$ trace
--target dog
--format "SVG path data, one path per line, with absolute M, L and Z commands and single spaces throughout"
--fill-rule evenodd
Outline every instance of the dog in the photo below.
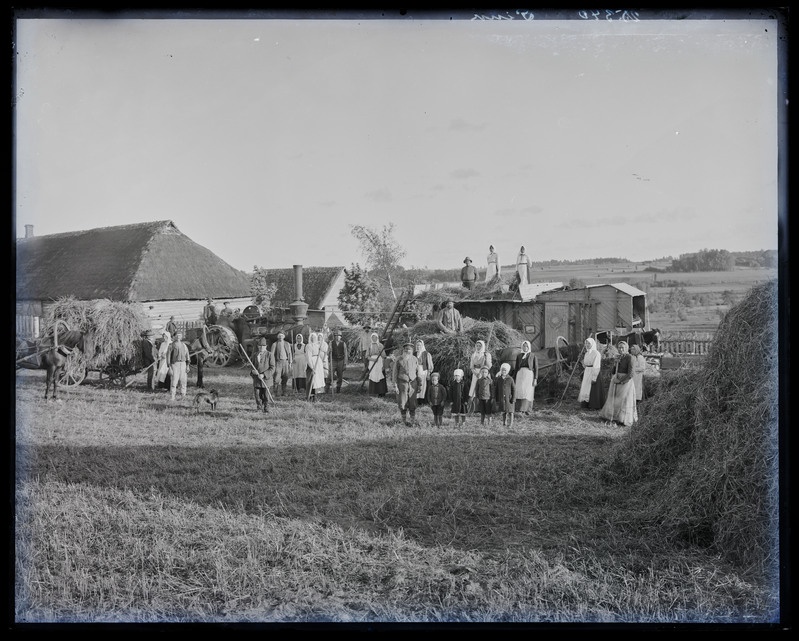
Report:
M 215 410 L 219 398 L 216 390 L 213 389 L 208 392 L 204 391 L 204 390 L 197 393 L 194 398 L 193 403 L 197 412 L 199 412 L 203 402 L 207 403 L 211 406 L 211 410 Z

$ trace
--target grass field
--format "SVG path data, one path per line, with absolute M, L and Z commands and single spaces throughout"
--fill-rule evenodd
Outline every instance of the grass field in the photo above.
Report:
M 599 473 L 627 430 L 604 423 L 568 395 L 560 406 L 540 404 L 532 416 L 519 416 L 513 427 L 481 426 L 475 417 L 456 429 L 448 416 L 442 429 L 430 427 L 430 409 L 418 410 L 419 426 L 404 427 L 393 399 L 370 398 L 353 382 L 339 395 L 313 405 L 293 397 L 280 399 L 268 417 L 256 412 L 247 371 L 235 367 L 206 372 L 206 386 L 220 390 L 219 410 L 195 414 L 188 400 L 171 403 L 167 392 L 149 393 L 138 381 L 126 390 L 104 389 L 94 381 L 62 391 L 62 403 L 43 403 L 44 373 L 22 370 L 17 377 L 17 490 L 15 616 L 17 622 L 112 621 L 272 622 L 281 621 L 416 622 L 676 622 L 751 623 L 774 622 L 778 614 L 777 591 L 768 579 L 728 565 L 702 548 L 665 538 L 657 524 L 646 521 L 645 506 L 652 489 L 642 485 L 612 486 Z

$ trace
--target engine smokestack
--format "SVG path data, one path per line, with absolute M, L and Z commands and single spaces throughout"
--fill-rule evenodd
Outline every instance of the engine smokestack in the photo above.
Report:
M 302 282 L 302 277 L 303 273 L 302 269 L 302 265 L 294 265 L 295 297 L 296 297 L 294 302 L 289 305 L 296 323 L 302 324 L 307 315 L 308 305 L 304 302 Z
M 26 224 L 25 227 L 25 238 L 30 238 L 34 236 L 34 226 L 31 224 Z

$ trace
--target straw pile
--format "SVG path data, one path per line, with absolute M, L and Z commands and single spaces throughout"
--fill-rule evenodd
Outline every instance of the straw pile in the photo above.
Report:
M 646 413 L 620 446 L 604 473 L 611 482 L 650 481 L 655 489 L 646 513 L 657 526 L 671 535 L 707 547 L 743 568 L 763 570 L 777 562 L 778 486 L 777 285 L 774 281 L 754 287 L 740 303 L 731 309 L 719 327 L 705 365 L 699 370 L 662 373 L 657 395 L 648 401 Z
M 482 339 L 486 344 L 486 350 L 491 353 L 494 360 L 498 351 L 507 347 L 518 347 L 525 339 L 522 334 L 500 321 L 489 322 L 476 320 L 466 317 L 463 321 L 464 331 L 460 334 L 449 334 L 441 332 L 435 322 L 427 321 L 419 322 L 411 327 L 394 331 L 394 346 L 408 342 L 414 343 L 418 340 L 423 340 L 426 349 L 432 356 L 435 371 L 440 373 L 442 383 L 447 384 L 452 378 L 453 371 L 457 368 L 463 369 L 467 380 L 470 378 L 469 362 L 477 341 Z M 498 371 L 499 363 L 494 362 L 492 369 L 492 375 Z
M 140 368 L 142 355 L 138 343 L 143 334 L 149 328 L 150 322 L 139 304 L 106 300 L 83 301 L 70 297 L 62 297 L 57 300 L 48 311 L 45 321 L 45 328 L 52 328 L 58 318 L 64 320 L 72 330 L 76 329 L 86 334 L 84 353 L 89 369 L 101 369 L 115 360 L 132 361 L 131 365 L 136 368 Z
M 460 300 L 487 300 L 509 298 L 513 295 L 509 289 L 514 279 L 503 276 L 499 276 L 488 282 L 477 282 L 471 290 L 464 287 L 450 287 L 426 291 L 416 296 L 415 300 L 424 303 L 441 305 L 449 300 L 456 302 Z

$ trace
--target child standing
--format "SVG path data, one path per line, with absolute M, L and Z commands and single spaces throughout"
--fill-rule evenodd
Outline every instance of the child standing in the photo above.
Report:
M 492 406 L 494 394 L 494 387 L 493 382 L 490 376 L 490 371 L 488 367 L 483 367 L 480 371 L 479 377 L 477 381 L 475 390 L 477 402 L 481 417 L 481 425 L 485 425 L 487 415 L 489 424 L 491 424 Z
M 424 399 L 426 403 L 430 406 L 433 413 L 433 426 L 443 426 L 443 418 L 444 406 L 448 398 L 448 391 L 446 387 L 439 383 L 440 377 L 439 373 L 435 372 L 431 374 L 430 383 L 427 387 Z
M 459 368 L 454 370 L 453 375 L 453 382 L 450 384 L 449 391 L 450 398 L 452 402 L 451 413 L 455 420 L 456 427 L 460 421 L 461 424 L 465 424 L 468 398 L 463 379 L 464 371 Z
M 507 363 L 503 363 L 500 368 L 495 389 L 495 395 L 497 406 L 497 411 L 503 412 L 503 426 L 508 425 L 512 428 L 514 419 L 515 393 L 515 385 L 514 381 L 508 374 L 511 366 Z M 508 424 L 508 416 L 510 419 Z

